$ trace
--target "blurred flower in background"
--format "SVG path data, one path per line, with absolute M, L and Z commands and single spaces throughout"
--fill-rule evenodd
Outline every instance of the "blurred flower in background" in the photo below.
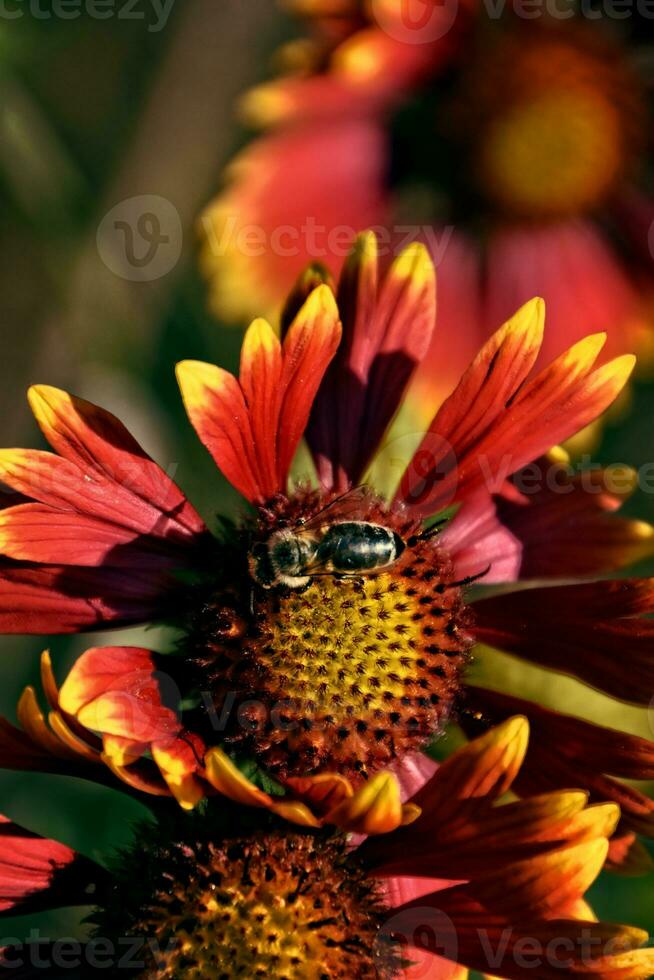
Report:
M 241 102 L 245 120 L 269 130 L 241 152 L 226 174 L 226 189 L 205 211 L 203 263 L 216 313 L 233 318 L 277 308 L 292 279 L 307 260 L 342 261 L 346 231 L 367 224 L 383 228 L 389 257 L 407 237 L 427 242 L 440 270 L 439 328 L 425 362 L 414 402 L 413 423 L 425 424 L 483 337 L 532 296 L 543 295 L 548 305 L 549 334 L 542 352 L 544 358 L 579 339 L 587 329 L 608 331 L 607 354 L 638 350 L 645 365 L 652 347 L 654 317 L 653 262 L 650 245 L 652 158 L 651 72 L 636 27 L 598 13 L 588 18 L 571 6 L 556 11 L 544 5 L 524 14 L 519 4 L 506 11 L 454 0 L 402 4 L 389 1 L 322 3 L 294 0 L 290 7 L 308 19 L 309 36 L 280 52 L 281 76 L 250 91 Z

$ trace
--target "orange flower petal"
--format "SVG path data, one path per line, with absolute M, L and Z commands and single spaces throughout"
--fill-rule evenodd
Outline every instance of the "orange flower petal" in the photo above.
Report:
M 413 459 L 421 461 L 420 466 L 412 462 L 404 475 L 398 496 L 422 513 L 429 514 L 451 503 L 459 480 L 459 471 L 476 459 L 476 450 L 488 433 L 493 432 L 507 405 L 529 373 L 536 360 L 542 342 L 544 325 L 544 305 L 542 300 L 536 299 L 526 304 L 499 330 L 483 346 L 453 392 L 438 411 Z
M 54 710 L 59 709 L 59 695 L 58 686 L 53 672 L 51 656 L 49 650 L 42 651 L 40 662 L 40 675 L 42 688 L 49 705 Z
M 517 716 L 495 727 L 488 732 L 457 751 L 441 765 L 434 776 L 410 801 L 420 806 L 423 810 L 415 829 L 433 825 L 435 821 L 444 825 L 455 818 L 462 804 L 471 799 L 479 800 L 480 805 L 489 805 L 510 788 L 525 757 L 529 740 L 529 724 L 525 717 Z
M 516 862 L 494 870 L 476 880 L 470 887 L 482 903 L 492 910 L 527 921 L 532 918 L 551 917 L 585 893 L 598 876 L 604 864 L 608 851 L 608 842 L 603 838 L 587 841 L 534 858 Z
M 539 348 L 529 341 L 532 324 L 543 318 L 529 315 L 529 305 L 519 312 L 516 327 L 500 332 L 502 343 L 495 349 L 495 337 L 483 349 L 455 391 L 440 409 L 414 459 L 419 460 L 427 454 L 431 462 L 415 471 L 411 463 L 403 479 L 399 496 L 419 513 L 427 515 L 481 489 L 500 493 L 507 478 L 529 462 L 541 456 L 553 445 L 570 437 L 600 415 L 620 393 L 633 369 L 634 357 L 625 354 L 592 372 L 593 365 L 605 340 L 603 333 L 588 337 L 573 346 L 521 388 L 517 385 L 523 380 Z M 525 370 L 516 369 L 512 349 L 505 342 L 515 335 L 516 341 L 526 341 Z M 541 332 L 534 330 L 534 340 Z
M 235 802 L 250 806 L 270 808 L 273 801 L 272 797 L 258 788 L 246 778 L 223 751 L 217 747 L 211 747 L 205 755 L 206 778 L 217 791 Z
M 300 802 L 291 800 L 281 800 L 283 801 L 271 803 L 269 810 L 284 819 L 301 826 L 317 828 L 321 826 L 321 822 L 311 812 L 307 806 Z
M 51 711 L 48 717 L 48 721 L 51 729 L 61 743 L 71 749 L 76 756 L 81 756 L 87 761 L 95 763 L 99 761 L 100 755 L 99 749 L 88 743 L 71 730 L 65 718 L 57 711 Z M 96 738 L 90 734 L 90 739 Z
M 109 755 L 103 755 L 102 760 L 111 771 L 119 780 L 138 792 L 159 797 L 166 797 L 171 795 L 171 791 L 163 780 L 141 770 L 134 766 L 118 766 Z
M 64 458 L 78 466 L 80 471 L 110 485 L 120 497 L 125 508 L 124 516 L 141 514 L 141 531 L 147 533 L 162 523 L 161 518 L 165 515 L 164 528 L 175 528 L 181 536 L 204 532 L 205 525 L 176 485 L 144 451 L 119 420 L 108 412 L 90 403 L 51 386 L 37 385 L 29 389 L 28 398 L 37 421 L 50 445 Z M 159 526 L 157 533 L 163 534 L 165 529 Z M 151 520 L 150 514 L 155 514 L 158 520 Z
M 341 490 L 359 482 L 398 407 L 410 378 L 425 355 L 434 329 L 436 297 L 434 267 L 426 248 L 416 242 L 397 256 L 380 285 L 377 239 L 371 231 L 358 236 L 343 269 L 338 291 L 338 299 L 344 325 L 344 340 L 316 400 L 307 438 L 317 463 L 320 478 L 324 485 Z
M 314 776 L 298 777 L 291 777 L 286 780 L 286 784 L 292 791 L 294 796 L 310 805 L 312 809 L 323 814 L 333 809 L 344 800 L 351 798 L 354 792 L 350 783 L 345 777 L 334 773 L 323 773 Z
M 60 757 L 69 758 L 75 755 L 73 751 L 60 741 L 47 725 L 43 714 L 38 704 L 36 693 L 32 687 L 25 687 L 17 706 L 17 715 L 19 723 L 29 738 L 48 753 Z
M 246 331 L 241 351 L 239 380 L 248 408 L 253 440 L 256 448 L 258 479 L 264 497 L 271 497 L 278 490 L 277 476 L 277 432 L 283 392 L 281 388 L 282 362 L 281 346 L 270 325 L 264 319 L 256 319 Z
M 238 382 L 229 372 L 213 365 L 197 361 L 182 361 L 177 365 L 176 372 L 178 382 L 189 418 L 201 441 L 208 450 L 222 473 L 249 501 L 259 500 L 265 497 L 265 490 L 260 486 L 253 432 L 244 395 Z
M 374 776 L 364 784 L 349 798 L 343 801 L 326 815 L 325 822 L 332 823 L 349 832 L 371 835 L 388 833 L 401 825 L 403 821 L 403 813 L 398 782 L 391 773 L 381 772 Z
M 180 754 L 169 749 L 163 749 L 155 744 L 152 748 L 152 756 L 172 794 L 183 809 L 192 810 L 205 797 L 205 792 L 200 782 L 195 775 L 195 769 L 189 770 L 188 764 Z
M 103 736 L 102 742 L 103 748 L 103 754 L 106 758 L 110 758 L 115 766 L 121 768 L 132 764 L 140 759 L 148 747 L 147 743 L 141 743 L 118 736 L 108 734 Z
M 327 285 L 321 285 L 311 293 L 292 323 L 284 339 L 282 383 L 283 387 L 283 397 L 278 436 L 278 481 L 281 488 L 285 488 L 287 476 L 293 457 L 306 428 L 315 397 L 328 367 L 336 352 L 341 339 L 341 325 L 339 313 L 333 294 Z

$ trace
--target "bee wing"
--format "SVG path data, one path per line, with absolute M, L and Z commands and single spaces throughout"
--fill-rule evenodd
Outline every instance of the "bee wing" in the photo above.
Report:
M 309 519 L 298 523 L 296 527 L 308 530 L 319 528 L 328 523 L 360 519 L 360 511 L 362 506 L 366 501 L 370 491 L 369 487 L 365 485 L 360 485 L 349 490 L 329 502 Z

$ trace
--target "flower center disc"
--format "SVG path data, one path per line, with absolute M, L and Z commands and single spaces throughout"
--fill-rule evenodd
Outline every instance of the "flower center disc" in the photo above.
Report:
M 553 220 L 587 212 L 602 203 L 625 173 L 635 165 L 642 145 L 642 134 L 646 118 L 642 84 L 632 71 L 622 46 L 600 32 L 576 23 L 560 31 L 557 25 L 544 23 L 492 34 L 460 79 L 454 107 L 460 134 L 469 154 L 472 173 L 483 195 L 502 214 L 528 220 Z
M 591 91 L 560 91 L 542 95 L 524 104 L 513 107 L 489 126 L 481 151 L 480 168 L 486 192 L 502 207 L 526 217 L 555 217 L 587 210 L 599 203 L 618 176 L 622 165 L 620 115 L 605 99 Z
M 255 754 L 267 768 L 283 777 L 334 767 L 342 773 L 362 774 L 406 752 L 424 746 L 440 729 L 455 692 L 460 668 L 469 644 L 464 629 L 465 612 L 460 588 L 454 582 L 450 562 L 432 539 L 409 546 L 394 564 L 378 572 L 344 579 L 327 574 L 313 578 L 305 591 L 257 591 L 253 627 L 228 671 L 216 671 L 212 687 L 218 713 L 231 701 L 226 740 Z
M 153 890 L 149 900 L 140 909 L 127 909 L 126 935 L 145 938 L 144 955 L 150 962 L 142 980 L 195 980 L 267 977 L 279 980 L 298 980 L 330 978 L 384 980 L 396 975 L 394 951 L 380 936 L 385 911 L 375 884 L 367 879 L 354 860 L 348 858 L 342 838 L 315 838 L 310 835 L 258 831 L 250 836 L 217 841 L 203 840 L 163 848 L 158 855 L 159 873 L 148 885 Z

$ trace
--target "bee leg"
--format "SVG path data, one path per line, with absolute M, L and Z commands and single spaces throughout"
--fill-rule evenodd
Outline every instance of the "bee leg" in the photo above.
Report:
M 483 570 L 475 574 L 467 576 L 459 580 L 447 583 L 446 588 L 460 587 L 465 587 L 470 585 L 481 579 L 487 575 L 491 568 L 490 562 Z
M 354 577 L 350 577 L 356 591 L 359 595 L 363 595 L 366 593 L 364 588 L 366 580 L 364 576 L 356 576 Z
M 445 518 L 434 523 L 431 527 L 427 528 L 416 534 L 408 538 L 406 542 L 408 547 L 413 547 L 420 542 L 426 541 L 435 536 L 440 532 L 443 527 L 449 523 L 449 518 Z

